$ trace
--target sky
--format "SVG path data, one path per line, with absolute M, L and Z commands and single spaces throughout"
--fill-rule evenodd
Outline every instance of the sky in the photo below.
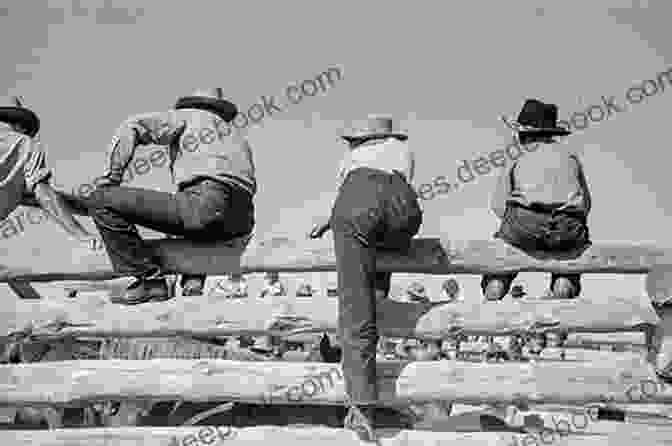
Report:
M 551 2 L 538 0 L 447 2 L 321 2 L 178 2 L 111 0 L 29 2 L 6 0 L 0 10 L 0 31 L 3 63 L 0 72 L 0 88 L 23 97 L 42 119 L 41 135 L 58 184 L 71 189 L 103 173 L 106 148 L 116 127 L 129 115 L 169 109 L 178 97 L 200 87 L 221 86 L 240 109 L 248 109 L 264 95 L 282 97 L 286 86 L 315 78 L 332 67 L 343 74 L 329 89 L 295 103 L 243 130 L 253 147 L 259 188 L 255 201 L 258 237 L 304 237 L 315 219 L 329 211 L 334 192 L 336 168 L 345 148 L 336 135 L 350 121 L 375 113 L 392 114 L 407 133 L 417 159 L 415 187 L 442 175 L 452 182 L 461 163 L 505 147 L 512 135 L 499 119 L 502 114 L 515 117 L 525 99 L 532 96 L 558 105 L 563 120 L 610 99 L 621 109 L 569 137 L 566 142 L 581 155 L 595 204 L 588 220 L 593 240 L 645 241 L 672 247 L 667 214 L 672 211 L 672 197 L 669 193 L 668 122 L 672 83 L 659 83 L 658 91 L 636 104 L 626 102 L 626 92 L 672 67 L 672 47 L 668 42 L 672 2 L 609 0 Z M 490 238 L 499 223 L 488 207 L 497 174 L 491 171 L 454 191 L 421 201 L 425 215 L 420 235 L 475 239 Z M 91 259 L 53 223 L 27 225 L 21 235 L 0 241 L 0 263 L 16 268 L 31 265 L 54 270 L 67 259 Z M 592 276 L 586 279 L 585 292 L 641 292 L 641 277 Z M 171 190 L 169 172 L 162 167 L 134 180 L 133 185 Z M 530 289 L 543 291 L 543 275 L 526 274 Z M 477 293 L 477 277 L 464 277 Z M 431 290 L 446 277 L 431 277 Z

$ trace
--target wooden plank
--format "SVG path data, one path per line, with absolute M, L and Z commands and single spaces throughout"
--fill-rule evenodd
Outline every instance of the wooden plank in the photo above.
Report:
M 130 307 L 112 304 L 102 296 L 92 296 L 88 299 L 66 300 L 18 301 L 13 305 L 0 308 L 0 336 L 31 328 L 35 335 L 54 336 L 73 334 L 81 336 L 117 337 L 221 336 L 247 334 L 253 335 L 270 334 L 285 336 L 302 332 L 335 332 L 337 327 L 338 307 L 337 299 L 303 299 L 291 297 L 277 297 L 266 299 L 237 299 L 233 300 L 203 297 L 174 299 L 170 301 Z M 533 331 L 554 330 L 602 332 L 640 330 L 645 326 L 659 323 L 659 319 L 647 298 L 639 296 L 631 298 L 609 297 L 581 298 L 573 300 L 540 300 L 504 301 L 496 303 L 478 303 L 462 302 L 445 304 L 429 309 L 426 305 L 385 300 L 378 305 L 378 323 L 380 331 L 385 336 L 435 339 L 449 337 L 459 333 L 479 335 L 502 335 Z
M 276 444 L 284 444 L 296 446 L 352 446 L 364 444 L 351 431 L 327 427 L 305 426 L 296 427 L 262 426 L 239 428 L 204 426 L 200 427 L 138 427 L 63 429 L 36 431 L 24 430 L 0 432 L 0 443 L 9 445 L 52 446 L 162 446 L 185 446 L 203 444 L 225 444 L 233 446 L 266 445 L 270 438 Z M 548 432 L 544 436 L 506 432 L 437 432 L 413 430 L 382 432 L 380 444 L 388 446 L 442 446 L 448 444 L 464 446 L 526 446 L 548 444 L 569 444 L 583 446 L 629 446 L 636 444 L 651 446 L 669 446 L 672 433 L 670 428 L 621 425 L 614 423 L 613 429 L 608 433 L 593 435 L 571 434 L 565 437 Z
M 9 280 L 7 283 L 10 288 L 16 293 L 19 298 L 24 299 L 41 299 L 42 297 L 29 282 L 25 281 L 17 280 Z
M 408 254 L 380 253 L 377 262 L 377 270 L 393 272 L 435 274 L 470 274 L 542 271 L 564 273 L 570 272 L 644 274 L 651 270 L 654 264 L 672 264 L 672 250 L 631 242 L 597 242 L 580 257 L 572 260 L 537 260 L 499 240 L 453 240 L 446 238 L 420 238 L 415 240 Z M 227 243 L 200 243 L 177 239 L 159 239 L 152 242 L 165 269 L 172 272 L 217 275 L 240 271 L 245 273 L 275 271 L 286 272 L 306 272 L 335 271 L 335 260 L 332 243 L 328 240 L 293 240 L 285 238 L 274 238 L 267 240 L 254 240 L 247 249 Z M 73 263 L 53 262 L 46 256 L 49 246 L 34 246 L 31 261 L 16 259 L 7 252 L 8 258 L 0 268 L 0 281 L 19 279 L 35 281 L 75 280 L 103 280 L 121 276 L 113 272 L 104 251 L 73 257 Z
M 311 362 L 304 362 L 155 359 L 151 360 L 93 360 L 50 362 L 0 366 L 0 405 L 65 405 L 80 404 L 85 401 L 154 399 L 201 401 L 235 401 L 266 404 L 345 404 L 344 385 L 340 365 Z M 489 364 L 448 361 L 415 362 L 408 364 L 390 361 L 378 363 L 378 375 L 382 403 L 394 405 L 442 400 L 468 404 L 497 404 L 518 402 L 577 405 L 596 402 L 611 402 L 625 404 L 672 403 L 672 388 L 658 381 L 653 367 L 642 358 L 613 354 L 609 358 L 587 362 L 546 362 Z

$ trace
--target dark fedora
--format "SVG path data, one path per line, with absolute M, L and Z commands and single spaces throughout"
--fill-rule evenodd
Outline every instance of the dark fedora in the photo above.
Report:
M 175 109 L 195 109 L 208 111 L 217 115 L 227 123 L 232 122 L 238 113 L 238 109 L 235 105 L 224 98 L 222 89 L 218 87 L 217 88 L 197 89 L 192 95 L 179 98 L 176 103 Z
M 37 115 L 31 110 L 25 107 L 19 97 L 13 96 L 7 96 L 9 97 L 0 98 L 0 122 L 4 122 L 10 124 L 19 124 L 24 128 L 27 135 L 34 137 L 39 132 L 40 126 L 40 121 Z
M 568 130 L 557 125 L 558 111 L 558 107 L 554 104 L 548 104 L 536 99 L 526 99 L 516 121 L 511 121 L 505 117 L 502 117 L 503 121 L 514 131 L 542 136 L 565 136 L 571 134 Z

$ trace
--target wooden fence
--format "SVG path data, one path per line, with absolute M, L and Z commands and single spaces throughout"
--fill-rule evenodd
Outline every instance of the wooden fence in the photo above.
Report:
M 488 364 L 448 360 L 424 362 L 380 362 L 379 373 L 383 404 L 397 407 L 440 400 L 466 404 L 523 405 L 607 403 L 625 405 L 672 404 L 672 388 L 663 382 L 657 372 L 669 364 L 657 362 L 656 356 L 667 343 L 659 306 L 667 301 L 667 268 L 672 267 L 672 252 L 657 247 L 622 243 L 597 243 L 576 260 L 537 260 L 499 241 L 455 241 L 444 239 L 418 239 L 408 256 L 382 254 L 377 262 L 380 271 L 433 274 L 480 274 L 488 272 L 569 272 L 655 275 L 655 296 L 585 296 L 572 300 L 524 300 L 489 303 L 452 303 L 436 306 L 388 301 L 380 302 L 378 319 L 381 335 L 439 340 L 460 335 L 536 335 L 555 331 L 581 337 L 606 336 L 610 333 L 639 333 L 648 354 L 601 352 L 574 355 L 573 359 Z M 92 360 L 47 362 L 0 366 L 0 405 L 66 407 L 110 400 L 144 400 L 233 401 L 264 404 L 313 404 L 342 405 L 346 400 L 340 367 L 334 364 L 216 360 L 155 359 L 151 360 Z M 336 300 L 287 298 L 234 300 L 178 299 L 131 308 L 112 305 L 100 297 L 83 300 L 43 299 L 31 294 L 30 282 L 69 280 L 104 280 L 118 276 L 105 268 L 74 271 L 0 271 L 0 281 L 9 283 L 21 298 L 14 307 L 0 308 L 0 337 L 50 340 L 77 337 L 123 338 L 134 337 L 272 335 L 284 337 L 311 332 L 335 332 L 337 319 Z M 157 241 L 155 246 L 166 268 L 173 272 L 218 275 L 234 272 L 308 272 L 336 270 L 333 250 L 325 243 L 276 239 L 248 246 L 202 245 L 173 239 Z M 13 442 L 46 445 L 69 444 L 130 444 L 143 437 L 144 444 L 168 444 L 166 438 L 181 438 L 191 433 L 185 428 L 123 428 L 105 429 L 60 430 L 53 435 L 29 431 L 11 432 Z M 278 441 L 323 443 L 355 441 L 347 432 L 335 429 L 259 427 L 239 430 L 228 441 L 262 441 L 266 434 Z M 461 444 L 512 444 L 512 436 L 529 434 L 431 432 L 405 431 L 388 440 L 410 443 L 460 440 Z M 627 424 L 617 426 L 617 433 L 578 437 L 572 442 L 590 444 L 609 444 L 614 438 L 646 440 L 647 444 L 664 444 L 672 432 Z

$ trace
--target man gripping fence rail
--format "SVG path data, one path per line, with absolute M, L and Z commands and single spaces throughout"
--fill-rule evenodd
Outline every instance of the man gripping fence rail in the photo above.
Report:
M 108 255 L 115 270 L 135 277 L 123 296 L 112 301 L 128 305 L 171 299 L 170 293 L 161 267 L 152 249 L 140 236 L 135 225 L 140 225 L 163 233 L 196 241 L 225 241 L 240 238 L 248 241 L 255 223 L 253 200 L 257 187 L 252 151 L 248 142 L 237 133 L 223 139 L 219 132 L 224 124 L 232 122 L 238 112 L 237 107 L 225 99 L 221 88 L 199 89 L 190 96 L 179 98 L 172 110 L 139 115 L 129 118 L 118 129 L 109 148 L 107 172 L 93 183 L 99 186 L 90 195 L 81 198 L 99 230 Z M 175 194 L 146 189 L 121 186 L 122 178 L 134 155 L 136 147 L 149 144 L 163 145 L 169 147 L 170 171 L 178 189 Z M 183 295 L 202 295 L 205 279 L 205 275 L 184 275 L 181 281 Z

